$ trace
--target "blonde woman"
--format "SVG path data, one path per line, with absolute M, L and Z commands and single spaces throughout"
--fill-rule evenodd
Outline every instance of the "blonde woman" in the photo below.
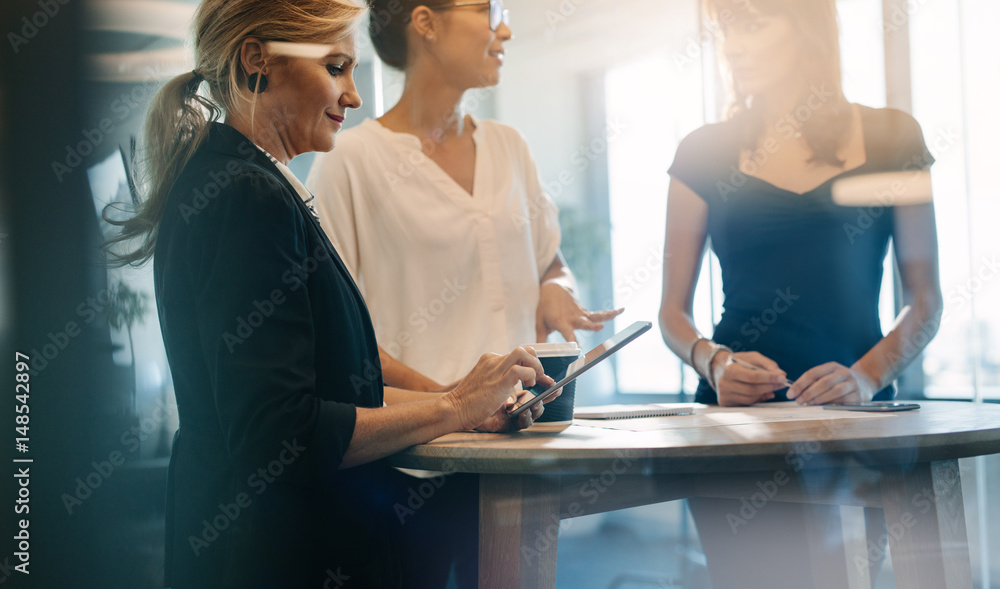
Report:
M 399 587 L 402 547 L 392 506 L 406 500 L 406 481 L 379 459 L 405 448 L 460 429 L 526 427 L 538 413 L 510 425 L 504 411 L 518 381 L 551 383 L 531 350 L 517 349 L 505 356 L 485 355 L 460 387 L 445 395 L 420 394 L 384 387 L 374 332 L 361 294 L 307 205 L 310 195 L 286 167 L 291 158 L 306 151 L 330 151 L 348 110 L 361 105 L 351 74 L 357 62 L 358 27 L 367 8 L 350 0 L 205 0 L 198 9 L 195 25 L 196 70 L 169 81 L 154 99 L 146 127 L 149 193 L 137 215 L 124 223 L 121 237 L 108 245 L 118 263 L 140 264 L 153 258 L 158 314 L 176 390 L 180 424 L 172 449 L 167 496 L 166 585 L 188 587 Z

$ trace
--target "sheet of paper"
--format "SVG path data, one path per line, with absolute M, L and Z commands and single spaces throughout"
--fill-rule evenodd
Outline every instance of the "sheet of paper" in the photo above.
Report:
M 574 420 L 573 425 L 629 431 L 647 431 L 688 428 L 711 427 L 723 427 L 736 425 L 759 424 L 777 421 L 827 421 L 841 419 L 865 419 L 894 417 L 893 413 L 879 413 L 823 410 L 821 406 L 800 406 L 793 402 L 785 402 L 747 407 L 713 407 L 709 409 L 697 408 L 694 415 L 688 415 L 612 420 Z

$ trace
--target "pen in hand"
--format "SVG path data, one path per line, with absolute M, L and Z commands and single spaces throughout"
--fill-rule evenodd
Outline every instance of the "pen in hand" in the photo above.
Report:
M 764 368 L 755 365 L 745 361 L 738 358 L 734 355 L 730 355 L 728 360 L 742 367 L 753 370 L 764 370 Z M 786 378 L 784 382 L 786 387 L 791 387 L 793 382 Z

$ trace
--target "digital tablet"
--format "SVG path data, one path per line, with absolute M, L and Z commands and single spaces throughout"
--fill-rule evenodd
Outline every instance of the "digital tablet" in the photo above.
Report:
M 549 397 L 562 387 L 568 384 L 585 372 L 607 358 L 651 328 L 651 322 L 636 322 L 585 354 L 585 361 L 583 365 L 569 373 L 563 378 L 545 391 L 513 409 L 507 414 L 511 417 L 516 417 L 526 410 Z

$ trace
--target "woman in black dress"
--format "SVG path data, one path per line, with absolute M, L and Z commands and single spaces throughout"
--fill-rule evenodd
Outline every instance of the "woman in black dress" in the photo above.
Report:
M 733 100 L 727 121 L 699 128 L 681 142 L 671 169 L 660 322 L 665 343 L 702 376 L 695 400 L 732 406 L 784 399 L 804 404 L 847 403 L 893 398 L 893 382 L 936 332 L 942 310 L 933 207 L 929 198 L 913 203 L 913 194 L 928 183 L 927 169 L 933 163 L 916 120 L 903 112 L 848 103 L 842 92 L 835 0 L 708 0 L 710 13 L 719 27 L 724 57 L 731 74 Z M 715 587 L 811 586 L 807 547 L 793 528 L 803 522 L 802 508 L 767 505 L 766 514 L 734 529 L 726 514 L 739 513 L 739 502 L 691 500 Z M 692 320 L 693 291 L 708 237 L 720 263 L 725 309 L 711 339 L 701 337 Z M 884 259 L 891 239 L 898 264 L 904 305 L 890 331 L 883 335 L 877 315 Z M 897 173 L 873 188 L 867 206 L 838 206 L 832 197 L 837 181 L 882 173 Z
M 538 412 L 512 425 L 506 415 L 516 383 L 549 382 L 532 350 L 518 349 L 505 356 L 486 355 L 458 388 L 447 394 L 416 393 L 384 387 L 376 340 L 363 299 L 309 206 L 310 195 L 285 165 L 300 152 L 331 150 L 347 110 L 361 105 L 351 72 L 357 63 L 358 26 L 366 14 L 365 5 L 348 0 L 204 0 L 195 21 L 195 71 L 170 80 L 153 101 L 146 128 L 148 196 L 136 215 L 123 223 L 122 237 L 109 245 L 120 263 L 142 264 L 153 257 L 157 307 L 177 397 L 180 427 L 174 439 L 168 480 L 166 562 L 168 587 L 398 587 L 401 583 L 402 541 L 413 528 L 402 529 L 398 506 L 406 506 L 411 482 L 385 465 L 381 458 L 453 431 L 473 428 L 494 431 L 528 426 Z M 210 99 L 197 94 L 204 82 Z

